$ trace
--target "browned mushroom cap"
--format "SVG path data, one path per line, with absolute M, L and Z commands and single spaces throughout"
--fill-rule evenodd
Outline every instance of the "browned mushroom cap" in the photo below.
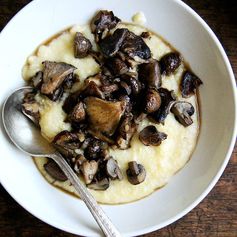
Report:
M 106 172 L 108 176 L 112 179 L 117 179 L 117 178 L 122 181 L 123 177 L 122 173 L 116 161 L 112 158 L 112 157 L 108 159 L 106 163 Z
M 58 181 L 59 181 L 63 182 L 67 180 L 67 177 L 66 176 L 57 164 L 56 162 L 51 159 L 50 158 L 46 164 L 44 164 L 44 168 L 49 175 L 54 179 Z
M 86 108 L 86 112 L 88 116 L 90 128 L 93 130 L 99 131 L 104 134 L 111 136 L 113 135 L 125 110 L 126 104 L 124 101 L 116 102 L 105 101 L 95 97 L 88 97 L 84 100 L 85 102 Z
M 102 54 L 106 56 L 107 57 L 111 57 L 115 55 L 119 50 L 125 38 L 128 31 L 127 29 L 116 29 L 114 33 L 113 34 L 108 36 L 102 40 L 98 43 L 100 47 Z
M 73 66 L 72 65 L 61 62 L 57 63 L 59 62 L 44 61 L 43 63 L 44 67 L 43 72 L 43 83 L 41 89 L 41 93 L 47 95 L 52 95 L 61 85 L 67 77 L 69 74 L 73 73 L 76 68 Z
M 96 34 L 96 38 L 98 42 L 99 39 L 98 37 L 105 31 L 108 31 L 114 28 L 121 20 L 115 16 L 114 15 L 112 11 L 109 11 L 103 10 L 101 11 L 100 11 L 95 15 L 91 21 L 91 25 L 90 23 L 92 33 Z
M 82 97 L 93 96 L 103 99 L 105 98 L 105 95 L 104 94 L 99 87 L 94 81 L 90 81 L 86 83 L 85 87 L 82 92 L 81 90 L 80 96 Z
M 136 125 L 132 117 L 133 116 L 126 116 L 123 121 L 119 128 L 118 129 L 116 139 L 116 145 L 117 145 L 119 149 L 124 150 L 129 148 L 130 146 L 131 140 L 136 131 L 137 126 Z
M 89 135 L 90 134 L 95 138 L 108 143 L 109 144 L 114 144 L 114 140 L 98 131 L 93 130 L 89 129 L 91 130 L 88 130 Z
M 88 143 L 84 150 L 84 156 L 89 160 L 97 160 L 105 158 L 104 156 L 106 152 L 105 151 L 107 148 L 107 144 L 104 142 L 95 138 L 90 138 Z M 85 145 L 84 143 L 83 145 Z
M 151 125 L 146 127 L 139 133 L 139 138 L 142 143 L 147 146 L 157 146 L 161 144 L 161 142 L 167 138 L 167 135 L 164 133 L 158 131 L 155 126 Z
M 60 153 L 62 153 L 65 157 L 69 157 L 74 155 L 75 153 L 75 149 L 79 149 L 81 144 L 81 143 L 76 133 L 73 133 L 66 130 L 64 130 L 55 136 L 53 142 L 52 142 Z
M 161 72 L 167 74 L 165 75 L 170 75 L 170 74 L 175 72 L 175 70 L 179 67 L 181 63 L 181 59 L 180 54 L 175 52 L 171 52 L 163 56 L 160 61 L 161 71 Z
M 96 161 L 92 160 L 93 161 L 86 161 L 82 163 L 81 169 L 82 175 L 83 173 L 84 180 L 86 184 L 90 184 L 92 181 L 98 169 L 98 163 Z
M 191 103 L 190 103 L 183 101 L 179 101 L 174 103 L 171 109 L 171 111 L 175 116 L 176 120 L 184 126 L 186 127 L 192 124 L 193 122 L 192 118 L 191 117 L 194 113 L 195 112 L 194 108 Z
M 161 102 L 161 98 L 159 94 L 155 89 L 151 89 L 149 88 L 146 93 L 145 101 L 144 106 L 144 112 L 150 114 L 148 113 L 152 113 L 156 111 L 160 108 Z
M 34 87 L 37 89 L 39 89 L 41 87 L 43 80 L 43 73 L 42 71 L 38 71 L 31 79 L 33 86 Z
M 126 170 L 128 180 L 131 184 L 136 185 L 141 183 L 145 180 L 146 176 L 146 172 L 144 166 L 140 164 L 139 165 L 136 161 L 132 161 L 128 163 L 128 167 L 127 172 Z
M 165 88 L 159 88 L 158 91 L 161 98 L 161 105 L 159 109 L 151 115 L 151 117 L 155 122 L 164 124 L 164 122 L 166 118 L 170 111 L 170 109 L 172 105 L 176 99 L 176 97 L 173 91 L 170 91 Z
M 121 48 L 121 51 L 127 54 L 129 57 L 133 58 L 137 56 L 138 57 L 142 59 L 149 59 L 151 56 L 151 52 L 149 47 L 147 46 L 142 37 L 138 36 L 132 32 L 128 31 L 124 40 L 123 41 Z
M 71 120 L 74 122 L 78 122 L 78 123 L 84 120 L 86 115 L 84 107 L 84 104 L 81 102 L 79 102 L 74 108 L 72 111 L 72 112 L 69 117 L 70 117 L 70 121 Z
M 123 75 L 121 75 L 121 80 L 122 80 L 127 83 L 128 87 L 129 85 L 131 89 L 131 94 L 136 97 L 141 91 L 142 87 L 141 82 L 137 79 L 135 75 L 125 74 Z
M 146 63 L 139 65 L 138 69 L 139 73 L 139 79 L 143 81 L 148 87 L 152 87 L 156 89 L 158 89 L 161 85 L 161 77 L 159 64 L 157 60 L 152 60 L 151 62 L 147 63 Z
M 182 97 L 186 98 L 189 97 L 194 94 L 196 90 L 203 82 L 197 76 L 192 73 L 188 71 L 185 71 L 182 78 L 180 86 L 181 94 L 182 92 Z
M 75 58 L 83 58 L 87 56 L 92 48 L 92 44 L 91 43 L 82 33 L 78 32 L 77 32 L 74 39 L 74 43 L 73 46 L 74 50 L 74 54 Z
M 101 191 L 105 190 L 109 188 L 110 182 L 108 178 L 104 178 L 104 179 L 97 181 L 97 180 L 87 185 L 88 188 L 95 190 Z
M 105 65 L 110 71 L 114 76 L 117 76 L 125 73 L 128 72 L 128 68 L 127 66 L 121 59 L 117 58 L 113 57 L 115 58 L 109 58 L 105 60 Z

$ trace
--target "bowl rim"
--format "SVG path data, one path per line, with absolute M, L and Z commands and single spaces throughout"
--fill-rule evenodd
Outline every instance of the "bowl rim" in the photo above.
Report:
M 123 236 L 136 236 L 158 230 L 173 223 L 181 218 L 197 206 L 208 194 L 213 188 L 220 178 L 224 171 L 230 159 L 233 150 L 235 145 L 235 139 L 237 135 L 237 97 L 235 77 L 230 62 L 224 49 L 220 42 L 215 34 L 206 22 L 189 6 L 181 0 L 169 0 L 177 4 L 195 18 L 205 30 L 208 34 L 213 40 L 217 47 L 224 61 L 230 80 L 233 95 L 234 103 L 234 126 L 232 131 L 231 140 L 229 146 L 222 164 L 217 173 L 209 183 L 206 188 L 199 197 L 190 204 L 182 211 L 171 218 L 158 224 L 135 231 L 132 231 L 123 233 Z M 38 214 L 33 211 L 28 209 L 28 207 L 21 202 L 21 200 L 10 191 L 5 183 L 0 180 L 1 184 L 5 190 L 9 193 L 11 197 L 27 211 L 33 215 L 40 220 L 58 229 L 74 234 L 78 234 L 74 229 L 67 226 L 60 226 L 57 222 L 50 220 L 45 220 L 44 216 Z M 36 4 L 42 0 L 33 0 L 16 13 L 5 26 L 0 33 L 0 40 L 2 36 L 8 28 L 10 26 L 15 22 L 18 15 L 22 14 L 26 11 L 32 6 Z M 88 232 L 80 230 L 81 231 L 80 235 L 87 236 Z

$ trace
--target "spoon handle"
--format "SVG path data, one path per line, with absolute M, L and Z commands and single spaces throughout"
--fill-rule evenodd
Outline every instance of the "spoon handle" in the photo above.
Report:
M 51 157 L 59 166 L 70 181 L 80 196 L 81 198 L 85 203 L 93 216 L 103 232 L 106 237 L 119 237 L 121 236 L 117 229 L 115 227 L 102 209 L 98 204 L 94 198 L 87 189 L 81 182 L 77 175 L 76 175 L 72 169 L 60 153 L 56 152 L 54 154 L 50 155 L 50 159 Z

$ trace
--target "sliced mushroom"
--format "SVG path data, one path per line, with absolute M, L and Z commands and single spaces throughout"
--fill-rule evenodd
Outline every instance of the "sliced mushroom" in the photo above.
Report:
M 203 83 L 200 78 L 199 78 L 195 75 L 189 71 L 185 71 L 182 78 L 180 86 L 181 94 L 182 92 L 182 97 L 186 98 L 189 97 L 194 94 L 197 88 Z
M 129 32 L 127 31 L 129 30 L 121 28 L 123 29 L 116 29 L 114 33 L 113 34 L 108 36 L 99 42 L 99 46 L 103 55 L 107 57 L 111 57 L 115 55 L 119 50 L 125 38 L 127 33 Z
M 159 146 L 162 142 L 164 140 L 167 138 L 167 135 L 164 133 L 158 131 L 155 126 L 151 125 L 146 127 L 139 133 L 139 139 L 144 145 L 149 146 Z
M 62 84 L 69 74 L 73 73 L 76 68 L 73 66 L 72 65 L 61 62 L 57 62 L 45 61 L 43 63 L 44 67 L 43 72 L 43 83 L 41 87 L 41 93 L 49 96 L 53 94 Z
M 79 156 L 78 154 L 75 158 L 74 156 L 71 161 L 73 166 L 74 171 L 79 174 L 81 169 L 82 164 L 86 161 L 87 161 L 85 157 L 81 154 Z
M 165 88 L 159 88 L 158 91 L 161 98 L 161 104 L 159 109 L 155 112 L 151 114 L 150 118 L 152 118 L 155 122 L 164 124 L 164 122 L 166 118 L 170 111 L 170 109 L 172 105 L 176 99 L 176 97 L 173 91 L 170 91 Z
M 107 96 L 114 92 L 118 90 L 119 88 L 117 84 L 110 84 L 108 85 L 103 85 L 101 88 L 101 89 Z
M 136 76 L 128 74 L 123 74 L 125 75 L 121 75 L 121 80 L 122 80 L 127 83 L 128 87 L 129 85 L 131 89 L 131 94 L 136 97 L 141 91 L 142 87 L 141 83 L 136 77 Z
M 88 97 L 84 100 L 86 107 L 86 114 L 87 112 L 90 128 L 93 130 L 98 131 L 106 135 L 111 136 L 113 135 L 125 110 L 126 104 L 124 101 L 116 102 L 105 101 L 95 97 Z
M 80 148 L 81 144 L 81 143 L 76 133 L 73 133 L 66 130 L 64 130 L 55 136 L 53 142 L 52 142 L 60 153 L 61 153 L 67 158 L 75 155 L 75 150 Z
M 159 109 L 161 105 L 161 98 L 157 90 L 153 89 L 148 89 L 146 93 L 144 107 L 144 112 L 149 114 L 152 113 L 153 113 Z
M 94 138 L 92 138 L 89 140 L 89 144 L 85 147 L 84 152 L 84 156 L 89 160 L 98 160 L 104 158 L 104 150 L 108 149 L 106 143 Z
M 98 170 L 98 163 L 96 161 L 92 160 L 93 161 L 87 161 L 83 162 L 81 167 L 81 171 L 83 175 L 84 180 L 86 184 L 90 184 L 92 181 L 95 175 Z
M 89 133 L 95 138 L 108 143 L 109 144 L 114 144 L 114 140 L 98 131 L 92 130 L 88 130 Z
M 106 172 L 108 176 L 112 179 L 117 179 L 122 180 L 123 178 L 122 172 L 121 171 L 116 161 L 116 159 L 115 161 L 112 157 L 108 159 L 106 163 Z
M 42 71 L 38 71 L 31 79 L 33 86 L 34 87 L 37 89 L 39 89 L 41 86 L 43 82 L 43 73 Z
M 148 87 L 149 87 L 157 89 L 161 86 L 161 77 L 159 64 L 157 60 L 153 60 L 148 63 L 140 64 L 138 68 L 139 74 L 139 79 L 143 81 L 147 86 Z
M 171 111 L 175 116 L 176 120 L 184 126 L 186 127 L 192 124 L 193 122 L 192 118 L 191 117 L 194 113 L 195 112 L 194 108 L 191 103 L 190 103 L 183 101 L 179 101 L 174 103 L 171 109 Z
M 92 33 L 94 33 L 96 37 L 96 41 L 98 42 L 102 36 L 103 31 L 104 32 L 107 32 L 112 29 L 116 27 L 116 26 L 121 20 L 115 16 L 114 15 L 112 11 L 109 11 L 103 10 L 101 11 L 100 11 L 95 15 L 90 24 Z
M 142 37 L 138 36 L 132 32 L 128 31 L 124 40 L 123 41 L 121 48 L 121 51 L 125 53 L 130 57 L 134 59 L 136 56 L 142 59 L 148 59 L 151 57 L 151 53 L 150 49 L 144 41 Z
M 124 150 L 129 148 L 130 146 L 131 140 L 136 131 L 137 126 L 136 125 L 132 117 L 133 116 L 126 116 L 123 121 L 119 128 L 118 128 L 116 140 L 116 143 L 119 149 Z
M 101 190 L 99 191 L 105 190 L 109 188 L 110 182 L 108 178 L 104 178 L 104 179 L 97 181 L 97 180 L 93 182 L 86 186 L 90 189 L 97 190 L 97 191 Z
M 165 75 L 170 75 L 170 74 L 175 72 L 178 67 L 180 66 L 181 62 L 181 58 L 180 54 L 175 52 L 171 52 L 163 56 L 160 61 L 161 71 L 161 72 L 167 74 Z
M 67 177 L 66 176 L 57 164 L 56 162 L 51 159 L 50 158 L 46 164 L 44 164 L 44 168 L 49 175 L 54 179 L 58 181 L 59 181 L 63 182 L 67 180 Z
M 78 32 L 77 32 L 74 39 L 74 44 L 73 46 L 74 50 L 74 54 L 75 58 L 83 58 L 87 56 L 92 48 L 92 44 L 91 43 L 82 33 Z
M 34 102 L 28 102 L 28 103 L 26 102 L 22 104 L 22 110 L 23 114 L 27 116 L 30 120 L 36 124 L 39 124 L 40 115 L 39 110 L 39 105 L 36 101 Z
M 81 93 L 81 97 L 93 96 L 103 99 L 105 98 L 105 96 L 101 89 L 99 87 L 94 81 L 91 80 L 87 82 L 85 87 Z
M 132 92 L 132 90 L 131 86 L 128 85 L 125 81 L 122 81 L 118 84 L 120 84 L 120 92 L 123 92 L 121 93 L 129 96 Z
M 40 107 L 38 103 L 36 102 L 35 97 L 35 93 L 31 92 L 33 93 L 29 92 L 31 93 L 26 93 L 23 99 L 23 102 L 21 106 L 22 112 L 25 116 L 26 116 L 33 122 L 37 125 L 39 124 L 40 115 L 39 110 Z
M 128 167 L 127 172 L 126 170 L 128 180 L 131 184 L 136 185 L 140 184 L 141 183 L 145 180 L 146 176 L 146 172 L 144 166 L 140 164 L 139 165 L 136 161 L 132 161 L 128 163 Z
M 127 65 L 120 59 L 115 57 L 113 58 L 108 58 L 105 62 L 105 66 L 109 69 L 111 73 L 115 76 L 121 75 L 127 72 L 128 72 L 128 68 Z
M 71 121 L 79 123 L 80 122 L 84 120 L 85 120 L 86 114 L 84 106 L 85 105 L 81 102 L 79 102 L 74 108 L 72 111 L 72 113 L 70 115 L 70 119 Z
M 72 93 L 68 96 L 64 102 L 63 106 L 62 107 L 65 113 L 69 114 L 77 104 L 80 100 L 80 93 L 82 92 L 78 91 L 74 93 Z

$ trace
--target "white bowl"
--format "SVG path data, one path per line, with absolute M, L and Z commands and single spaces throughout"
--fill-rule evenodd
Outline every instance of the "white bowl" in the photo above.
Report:
M 190 64 L 195 73 L 203 80 L 204 84 L 200 89 L 201 105 L 201 132 L 196 149 L 191 159 L 185 167 L 172 178 L 168 185 L 142 200 L 129 204 L 113 206 L 103 205 L 105 211 L 124 236 L 135 236 L 161 228 L 173 222 L 184 215 L 197 205 L 208 193 L 213 187 L 222 173 L 228 161 L 235 142 L 236 132 L 236 93 L 234 76 L 230 64 L 224 51 L 213 32 L 197 14 L 181 1 L 175 0 L 129 0 L 125 1 L 117 0 L 93 0 L 89 1 L 75 0 L 37 0 L 30 3 L 13 18 L 1 33 L 0 38 L 0 77 L 1 85 L 0 102 L 1 106 L 6 97 L 16 88 L 24 84 L 21 75 L 21 69 L 28 55 L 44 40 L 61 30 L 73 24 L 87 22 L 97 9 L 106 9 L 113 10 L 115 14 L 125 21 L 130 21 L 133 14 L 139 11 L 143 11 L 147 19 L 147 26 L 168 40 L 175 48 L 179 50 Z M 0 179 L 2 184 L 12 197 L 28 211 L 45 222 L 60 229 L 76 234 L 87 236 L 98 236 L 100 232 L 95 222 L 82 201 L 62 192 L 48 184 L 37 170 L 31 158 L 23 154 L 12 145 L 2 130 L 0 134 L 1 147 L 0 168 Z

